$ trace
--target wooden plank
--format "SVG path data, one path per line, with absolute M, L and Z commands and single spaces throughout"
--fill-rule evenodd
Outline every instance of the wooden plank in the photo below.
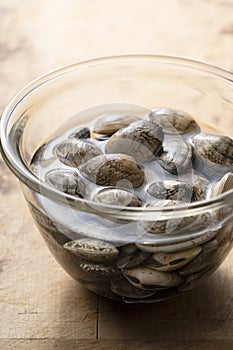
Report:
M 95 341 L 79 340 L 53 339 L 49 339 L 39 340 L 32 339 L 30 340 L 0 340 L 1 350 L 30 350 L 34 349 L 39 350 L 86 350 L 110 350 L 108 349 L 117 350 L 133 350 L 137 349 L 150 350 L 194 350 L 198 349 L 209 350 L 232 350 L 233 343 L 225 340 L 217 341 L 213 343 L 208 341 L 193 340 L 190 342 L 182 341 L 182 340 L 175 342 L 168 340 L 164 342 L 152 342 L 150 341 L 134 342 L 118 340 L 99 340 Z

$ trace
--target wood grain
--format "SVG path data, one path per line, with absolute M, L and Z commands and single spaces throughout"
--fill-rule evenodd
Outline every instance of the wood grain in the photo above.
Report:
M 110 350 L 108 349 L 117 350 L 133 350 L 137 349 L 150 350 L 194 350 L 198 349 L 211 350 L 232 350 L 232 343 L 224 340 L 212 342 L 213 341 L 206 341 L 194 340 L 188 343 L 181 340 L 175 343 L 167 339 L 165 342 L 150 342 L 152 341 L 139 342 L 111 340 L 98 340 L 94 341 L 76 340 L 53 339 L 37 340 L 27 340 L 9 340 L 0 341 L 1 350 L 43 350 L 47 349 L 52 350 L 65 350 L 69 349 L 76 350 Z
M 1 224 L 0 241 L 0 349 L 35 350 L 105 349 L 120 350 L 127 349 L 158 350 L 214 349 L 229 350 L 233 348 L 233 257 L 231 253 L 218 271 L 198 288 L 186 295 L 166 302 L 152 305 L 121 305 L 100 298 L 87 291 L 68 276 L 54 260 L 47 249 L 34 224 L 22 195 L 18 182 L 0 160 L 0 220 Z M 60 0 L 55 2 L 43 0 L 0 0 L 0 111 L 13 95 L 28 82 L 43 73 L 58 66 L 93 57 L 117 54 L 139 53 L 165 54 L 196 59 L 220 66 L 233 71 L 233 15 L 233 1 L 229 0 L 166 0 L 162 1 L 148 0 L 97 0 L 93 1 L 73 0 Z M 222 121 L 222 116 L 216 116 L 212 122 L 217 125 Z M 225 120 L 227 129 L 233 127 Z

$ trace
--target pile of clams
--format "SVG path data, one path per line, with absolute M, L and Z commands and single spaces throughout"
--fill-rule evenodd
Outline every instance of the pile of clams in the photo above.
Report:
M 52 154 L 54 160 L 44 174 L 44 179 L 47 184 L 59 191 L 102 205 L 120 206 L 119 213 L 130 207 L 163 209 L 193 203 L 217 196 L 233 188 L 233 141 L 231 137 L 215 134 L 204 133 L 195 119 L 186 113 L 168 108 L 153 109 L 143 118 L 125 113 L 106 113 L 96 118 L 92 124 L 72 129 L 70 133 L 53 144 Z M 81 228 L 76 240 L 67 238 L 61 228 L 49 221 L 46 213 L 31 206 L 32 213 L 37 222 L 42 233 L 49 241 L 50 248 L 63 260 L 62 264 L 71 275 L 89 289 L 106 297 L 127 302 L 150 302 L 162 300 L 191 289 L 204 276 L 214 271 L 231 248 L 233 240 L 232 219 L 216 228 L 216 223 L 225 218 L 232 209 L 226 214 L 222 208 L 214 212 L 210 211 L 195 215 L 167 219 L 156 217 L 153 222 L 141 219 L 136 223 L 141 239 L 125 243 L 101 239 L 88 236 Z M 165 236 L 187 235 L 197 233 L 197 239 L 187 240 L 185 244 L 154 243 L 148 239 Z M 115 218 L 103 218 L 103 226 L 109 219 L 115 225 L 124 226 L 127 232 L 131 219 Z M 38 151 L 32 165 L 38 162 Z M 44 152 L 44 146 L 40 149 Z

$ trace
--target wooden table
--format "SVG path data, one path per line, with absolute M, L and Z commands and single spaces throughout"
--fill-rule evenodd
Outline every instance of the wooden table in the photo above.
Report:
M 198 288 L 184 296 L 158 304 L 141 306 L 126 306 L 105 300 L 87 291 L 65 274 L 50 254 L 38 232 L 28 211 L 17 181 L 0 160 L 0 221 L 1 225 L 0 246 L 0 349 L 35 350 L 105 349 L 124 350 L 138 349 L 147 350 L 195 349 L 218 350 L 233 349 L 233 254 L 229 255 L 219 270 Z M 76 61 L 99 56 L 132 53 L 142 53 L 165 54 L 192 58 L 218 65 L 233 71 L 233 0 L 117 0 L 59 0 L 55 1 L 39 0 L 0 0 L 0 111 L 4 107 L 17 90 L 37 76 L 53 68 Z

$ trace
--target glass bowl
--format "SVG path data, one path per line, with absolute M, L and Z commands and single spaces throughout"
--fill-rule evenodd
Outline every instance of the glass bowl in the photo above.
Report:
M 20 181 L 24 195 L 37 226 L 50 250 L 58 262 L 71 276 L 90 290 L 102 296 L 127 303 L 143 303 L 160 301 L 180 294 L 190 290 L 205 277 L 212 273 L 223 261 L 231 249 L 233 240 L 233 190 L 228 191 L 216 197 L 173 207 L 126 207 L 97 203 L 61 192 L 45 183 L 32 169 L 31 164 L 37 150 L 64 130 L 91 122 L 93 118 L 92 113 L 78 113 L 99 106 L 109 106 L 109 104 L 139 106 L 150 109 L 161 106 L 182 110 L 196 118 L 201 124 L 204 131 L 214 131 L 214 127 L 208 126 L 208 122 L 216 120 L 225 135 L 231 136 L 233 117 L 233 75 L 219 68 L 198 62 L 178 58 L 147 55 L 132 55 L 95 59 L 64 67 L 43 76 L 29 84 L 13 98 L 3 113 L 1 121 L 1 151 L 5 162 Z M 159 233 L 153 234 L 142 228 L 149 227 L 155 223 L 163 223 Z M 78 240 L 80 246 L 74 252 L 66 248 L 69 242 Z M 180 229 L 179 222 L 188 224 Z M 207 224 L 203 224 L 202 219 L 208 217 Z M 175 229 L 169 230 L 169 222 L 173 228 L 175 223 Z

